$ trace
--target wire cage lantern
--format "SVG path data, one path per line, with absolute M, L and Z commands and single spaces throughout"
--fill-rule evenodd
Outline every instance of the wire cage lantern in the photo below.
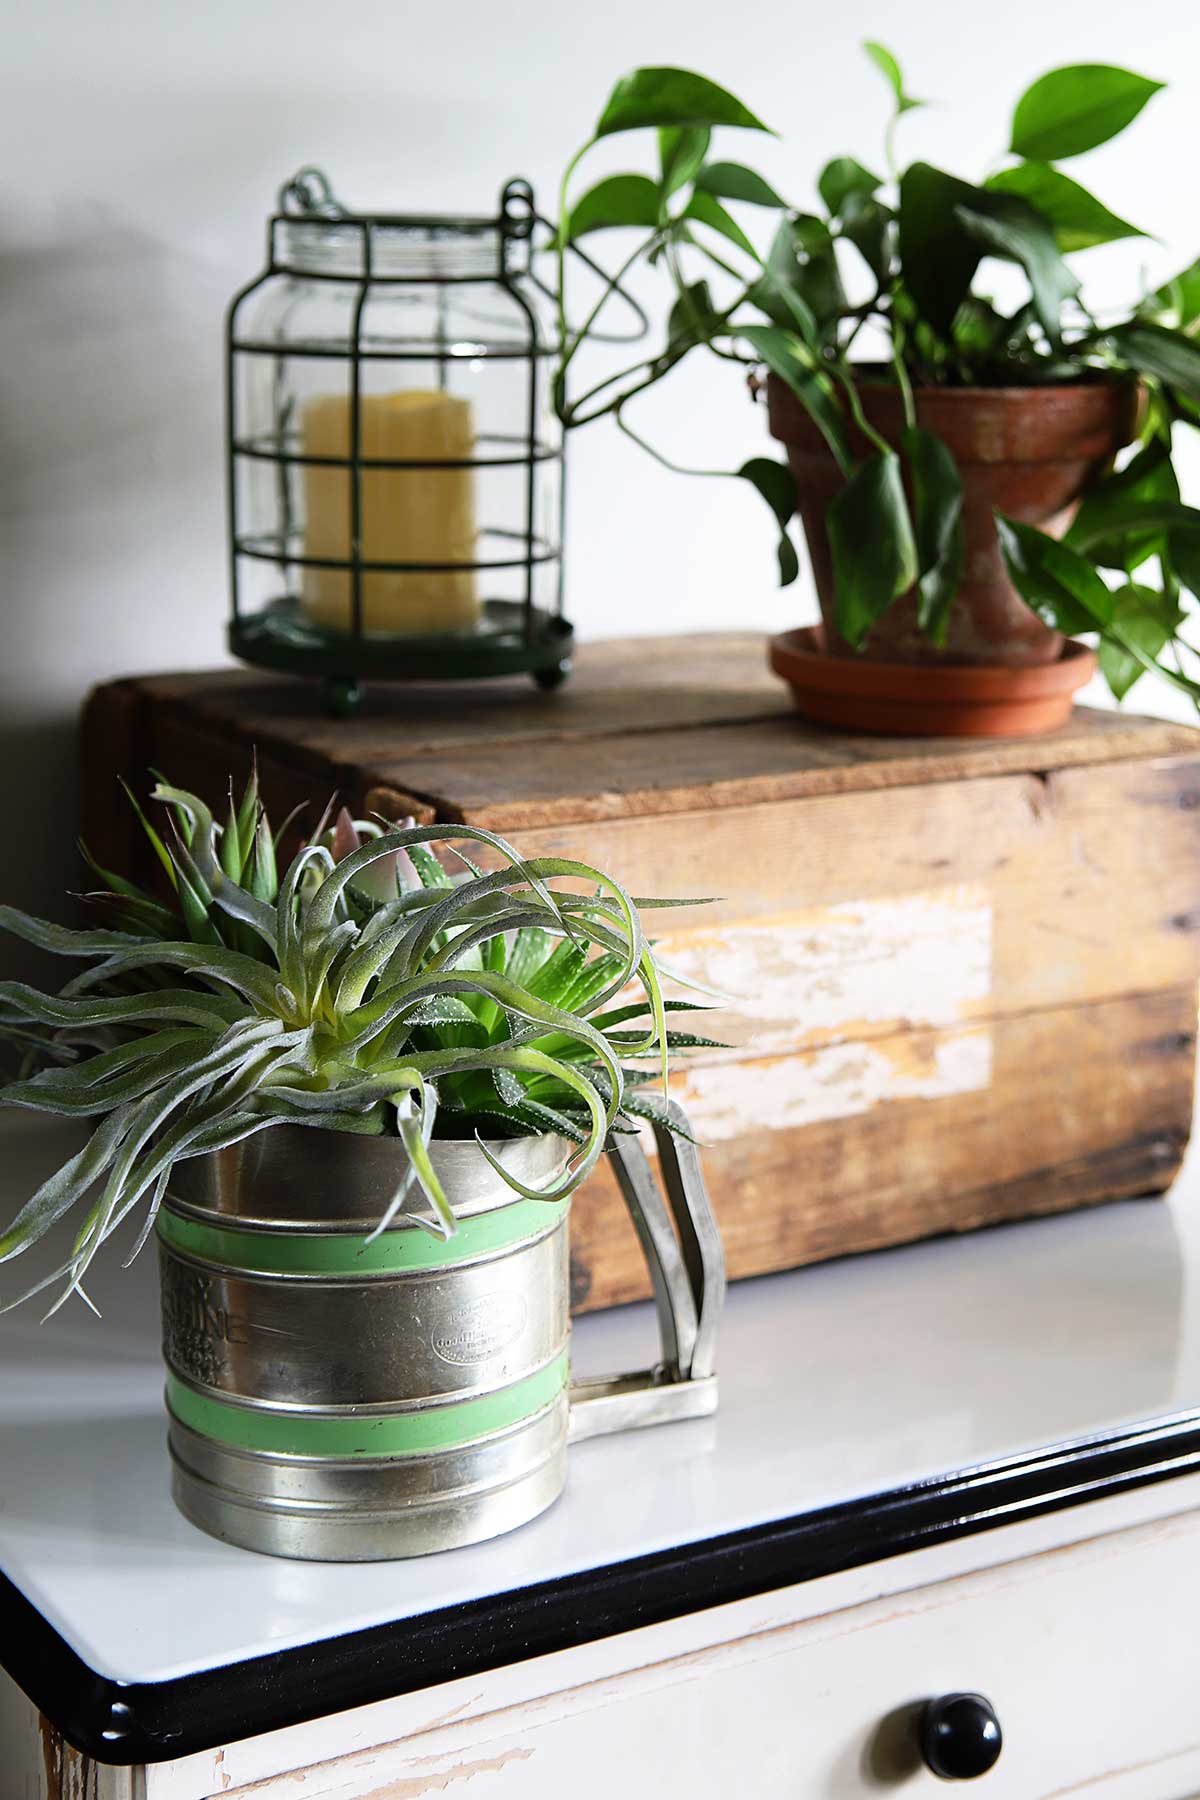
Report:
M 556 687 L 568 674 L 574 634 L 562 610 L 563 437 L 552 406 L 551 361 L 557 343 L 551 291 L 536 272 L 535 227 L 540 223 L 528 181 L 507 182 L 495 217 L 353 214 L 337 203 L 322 172 L 306 168 L 284 186 L 268 229 L 268 268 L 234 298 L 227 316 L 227 451 L 232 653 L 247 662 L 320 679 L 325 710 L 344 715 L 357 709 L 363 680 L 438 680 L 529 673 L 542 688 Z

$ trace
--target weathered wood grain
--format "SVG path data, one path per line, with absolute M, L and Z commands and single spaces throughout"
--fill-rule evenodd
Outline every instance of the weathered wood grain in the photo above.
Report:
M 135 686 L 152 716 L 190 720 L 242 758 L 253 744 L 324 781 L 393 787 L 424 799 L 441 817 L 508 831 L 561 822 L 699 810 L 815 794 L 895 786 L 1189 751 L 1200 742 L 1200 734 L 1168 722 L 1078 709 L 1067 728 L 1044 739 L 1012 741 L 898 740 L 848 736 L 803 724 L 781 685 L 766 669 L 762 639 L 749 634 L 714 634 L 693 638 L 646 639 L 584 645 L 570 684 L 552 696 L 537 695 L 527 681 L 375 689 L 364 716 L 346 722 L 321 718 L 312 686 L 240 671 L 144 678 Z
M 1042 740 L 959 742 L 852 738 L 805 725 L 766 668 L 761 638 L 722 634 L 584 645 L 570 685 L 543 697 L 526 682 L 372 690 L 365 716 L 343 723 L 320 718 L 311 686 L 245 670 L 153 677 L 98 690 L 85 715 L 85 784 L 97 855 L 119 869 L 138 853 L 112 777 L 117 764 L 139 789 L 150 766 L 205 792 L 244 775 L 256 750 L 265 797 L 276 816 L 307 800 L 310 820 L 335 790 L 352 811 L 486 826 L 512 836 L 524 853 L 570 855 L 610 869 L 636 895 L 718 896 L 706 909 L 653 916 L 665 963 L 730 995 L 716 1031 L 730 1047 L 700 1055 L 679 1088 L 708 1144 L 705 1163 L 736 1276 L 1166 1185 L 1186 1141 L 1191 1116 L 1196 984 L 1200 973 L 1200 732 L 1161 721 L 1078 709 L 1065 729 Z M 635 1240 L 610 1184 L 598 1177 L 576 1203 L 576 1262 L 580 1304 L 609 1305 L 646 1291 Z
M 1200 759 L 1179 756 L 872 792 L 822 796 L 660 819 L 642 818 L 516 833 L 514 842 L 526 853 L 582 857 L 608 869 L 635 894 L 718 895 L 710 906 L 653 916 L 663 959 L 730 995 L 721 1033 L 742 1049 L 787 1051 L 830 1041 L 866 1039 L 910 1025 L 939 1025 L 1176 986 L 1200 979 Z
M 703 1161 L 733 1280 L 947 1232 L 1065 1210 L 1123 1196 L 1162 1192 L 1177 1173 L 1190 1128 L 1197 998 L 1192 984 L 1154 994 L 1043 1011 L 952 1031 L 898 1034 L 873 1047 L 894 1069 L 896 1099 L 875 1093 L 864 1109 L 852 1060 L 830 1069 L 827 1051 L 807 1051 L 788 1061 L 789 1090 L 795 1097 L 816 1090 L 815 1117 L 791 1129 L 750 1131 L 705 1142 Z M 590 1179 L 573 1201 L 571 1228 L 573 1299 L 580 1311 L 645 1297 L 650 1290 L 638 1244 L 612 1177 L 605 1168 Z M 979 1079 L 964 1091 L 937 1094 L 939 1062 L 952 1061 L 965 1044 Z M 780 1065 L 740 1065 L 749 1082 L 777 1080 Z M 690 1081 L 680 1077 L 676 1094 L 688 1105 Z M 926 1097 L 904 1097 L 924 1081 Z M 697 1108 L 698 1134 L 704 1139 L 703 1108 Z
M 848 739 L 787 717 L 663 731 L 651 730 L 553 746 L 553 753 L 521 754 L 518 746 L 499 757 L 494 747 L 407 754 L 376 766 L 381 778 L 400 779 L 431 802 L 442 819 L 460 821 L 506 834 L 558 824 L 702 812 L 841 793 L 858 793 L 1106 763 L 1127 758 L 1193 751 L 1200 738 L 1191 728 L 1079 710 L 1071 728 L 1041 739 L 964 741 Z

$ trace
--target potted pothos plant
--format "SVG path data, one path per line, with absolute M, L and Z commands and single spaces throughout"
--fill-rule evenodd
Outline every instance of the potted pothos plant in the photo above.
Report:
M 1200 511 L 1182 504 L 1172 456 L 1176 435 L 1200 424 L 1200 262 L 1114 311 L 1088 305 L 1074 259 L 1097 244 L 1143 236 L 1060 167 L 1114 137 L 1134 120 L 1163 84 L 1101 63 L 1058 68 L 1036 80 L 1016 102 L 1008 147 L 982 181 L 896 158 L 897 127 L 918 107 L 891 52 L 874 42 L 864 48 L 886 81 L 892 107 L 876 167 L 838 154 L 818 173 L 815 196 L 783 194 L 751 167 L 714 152 L 714 132 L 764 133 L 768 127 L 733 94 L 691 71 L 642 67 L 619 81 L 561 183 L 558 223 L 560 332 L 555 402 L 567 428 L 606 417 L 673 469 L 630 421 L 634 401 L 701 349 L 766 395 L 770 432 L 786 446 L 787 466 L 760 455 L 702 476 L 736 475 L 763 495 L 777 524 L 781 583 L 793 582 L 800 566 L 788 527 L 798 511 L 807 539 L 824 627 L 773 639 L 772 658 L 810 714 L 852 725 L 910 731 L 1025 731 L 1055 722 L 1094 666 L 1092 653 L 1069 639 L 1094 635 L 1103 672 L 1118 698 L 1149 668 L 1197 700 L 1197 667 L 1183 626 L 1200 587 Z M 639 265 L 651 266 L 665 286 L 663 338 L 646 356 L 579 391 L 576 358 Z M 568 324 L 565 250 L 588 234 L 621 228 L 636 234 L 629 252 L 578 327 Z M 655 166 L 583 183 L 579 167 L 593 147 L 630 132 L 657 133 Z M 1001 305 L 996 282 L 1016 288 Z
M 77 1222 L 68 1254 L 28 1292 L 59 1288 L 51 1309 L 80 1296 L 96 1255 L 125 1226 L 135 1254 L 157 1228 L 162 1270 L 164 1346 L 176 1499 L 195 1523 L 246 1547 L 320 1559 L 404 1555 L 484 1538 L 533 1516 L 557 1496 L 565 1476 L 568 1311 L 567 1210 L 572 1193 L 608 1149 L 657 1257 L 669 1254 L 635 1127 L 651 1122 L 680 1226 L 691 1235 L 690 1283 L 673 1267 L 663 1277 L 677 1329 L 644 1422 L 670 1415 L 672 1382 L 680 1416 L 711 1409 L 721 1256 L 685 1119 L 664 1093 L 668 1050 L 709 1041 L 667 1025 L 692 1003 L 666 999 L 638 907 L 613 878 L 572 858 L 523 859 L 498 836 L 464 826 L 384 827 L 342 815 L 278 868 L 277 841 L 253 780 L 221 824 L 197 796 L 161 783 L 155 790 L 172 823 L 162 835 L 140 814 L 165 876 L 163 899 L 101 869 L 104 924 L 74 931 L 0 907 L 0 926 L 83 967 L 54 995 L 14 981 L 0 985 L 0 1024 L 26 1060 L 0 1102 L 92 1123 L 91 1136 L 23 1205 L 0 1238 L 0 1263 L 14 1260 L 73 1214 Z M 619 1418 L 608 1420 L 602 1391 L 589 1431 L 640 1421 L 625 1377 Z

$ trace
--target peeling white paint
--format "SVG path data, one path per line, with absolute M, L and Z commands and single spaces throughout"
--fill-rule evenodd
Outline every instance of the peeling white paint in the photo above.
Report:
M 885 1102 L 938 1099 L 984 1090 L 991 1084 L 992 1032 L 986 1026 L 915 1044 L 910 1038 L 831 1045 L 784 1059 L 730 1061 L 677 1070 L 671 1086 L 684 1105 L 701 1144 L 733 1139 L 757 1130 L 789 1130 L 862 1114 Z
M 930 892 L 843 903 L 705 929 L 685 928 L 659 939 L 658 954 L 665 967 L 723 993 L 742 1024 L 736 1038 L 742 1055 L 781 1054 L 842 1036 L 878 1036 L 890 1029 L 949 1027 L 984 1015 L 991 990 L 992 910 L 983 887 L 963 884 Z

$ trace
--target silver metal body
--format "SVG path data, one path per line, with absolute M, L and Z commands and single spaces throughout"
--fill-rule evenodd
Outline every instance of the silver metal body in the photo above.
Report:
M 651 1370 L 568 1387 L 568 1206 L 519 1199 L 470 1142 L 437 1142 L 432 1153 L 462 1228 L 444 1247 L 404 1212 L 374 1243 L 367 1240 L 407 1168 L 401 1143 L 291 1127 L 262 1132 L 237 1147 L 179 1165 L 160 1222 L 164 1336 L 175 1496 L 192 1522 L 230 1542 L 279 1555 L 322 1560 L 365 1560 L 408 1556 L 478 1541 L 519 1525 L 548 1507 L 564 1487 L 568 1439 L 708 1413 L 716 1407 L 715 1340 L 724 1282 L 720 1246 L 694 1148 L 655 1127 L 666 1205 L 638 1138 L 622 1135 L 608 1147 L 651 1267 L 662 1332 L 662 1361 Z M 569 1146 L 549 1135 L 490 1146 L 525 1184 L 541 1187 L 561 1165 Z

